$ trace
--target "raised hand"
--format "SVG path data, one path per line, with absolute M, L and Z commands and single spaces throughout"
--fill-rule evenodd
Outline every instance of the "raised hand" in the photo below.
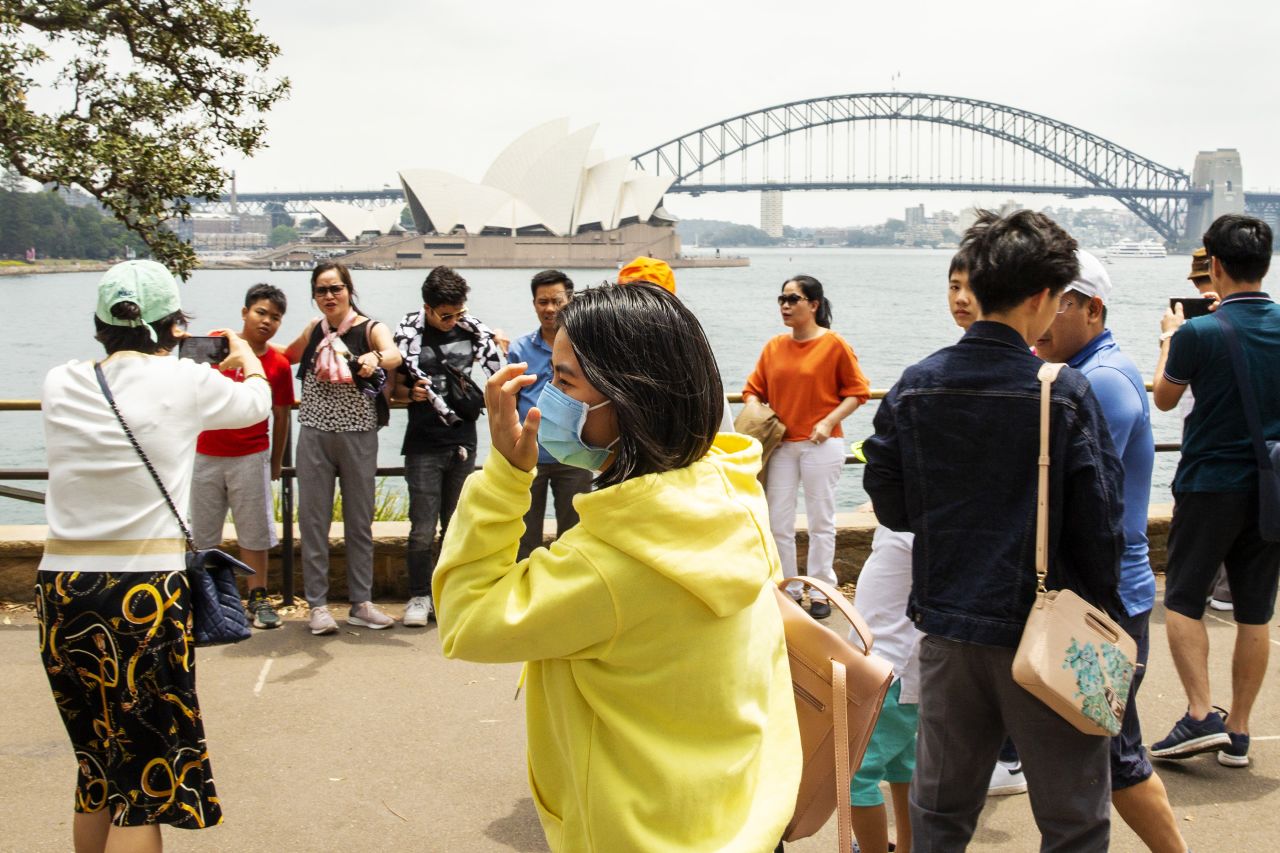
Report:
M 537 408 L 530 409 L 522 426 L 520 422 L 517 407 L 518 391 L 538 381 L 535 375 L 523 373 L 528 364 L 522 362 L 507 365 L 493 374 L 486 383 L 485 396 L 492 447 L 517 468 L 524 471 L 530 471 L 536 466 L 538 454 L 537 435 L 541 415 Z

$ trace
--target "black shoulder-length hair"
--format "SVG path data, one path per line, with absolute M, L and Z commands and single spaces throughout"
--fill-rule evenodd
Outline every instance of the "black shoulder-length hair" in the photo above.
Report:
M 829 299 L 825 297 L 822 283 L 812 276 L 801 274 L 793 276 L 783 283 L 782 290 L 785 290 L 786 284 L 795 283 L 799 288 L 806 299 L 819 303 L 815 313 L 815 322 L 821 327 L 831 329 L 833 318 L 832 306 Z
M 95 339 L 102 344 L 108 355 L 123 351 L 133 351 L 149 354 L 173 351 L 178 345 L 177 329 L 185 329 L 191 317 L 179 310 L 146 325 L 156 332 L 154 341 L 146 326 L 119 326 L 106 323 L 94 315 Z M 142 315 L 138 304 L 131 302 L 119 302 L 110 309 L 114 318 L 137 322 Z
M 677 298 L 653 284 L 629 284 L 624 286 L 610 285 L 584 290 L 568 303 L 558 316 L 588 382 L 610 401 L 616 413 L 620 437 L 613 463 L 596 478 L 596 488 L 605 488 L 639 476 L 684 468 L 704 456 L 713 442 L 723 415 L 723 388 L 712 349 L 698 320 Z

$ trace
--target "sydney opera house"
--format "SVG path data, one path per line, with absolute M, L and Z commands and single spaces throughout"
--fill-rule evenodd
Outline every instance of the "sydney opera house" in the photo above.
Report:
M 354 251 L 346 258 L 355 265 L 412 267 L 445 264 L 461 267 L 608 267 L 644 254 L 673 260 L 681 248 L 672 217 L 662 206 L 663 196 L 674 178 L 647 174 L 636 169 L 628 156 L 608 159 L 592 145 L 596 125 L 571 132 L 567 119 L 558 119 L 534 128 L 515 140 L 498 156 L 478 183 L 444 171 L 421 168 L 398 173 L 418 234 L 407 236 L 386 231 L 368 247 Z M 336 209 L 324 217 L 333 231 L 354 231 L 370 225 L 373 220 L 345 225 Z

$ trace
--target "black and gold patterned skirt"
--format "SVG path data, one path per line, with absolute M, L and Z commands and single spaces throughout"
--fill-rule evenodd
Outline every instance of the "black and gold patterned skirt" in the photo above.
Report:
M 75 795 L 75 812 L 95 812 L 108 807 L 114 825 L 129 826 L 163 823 L 182 828 L 201 828 L 221 823 L 221 810 L 214 785 L 195 687 L 194 646 L 190 632 L 190 596 L 184 572 L 136 573 L 42 572 L 37 574 L 36 597 L 40 651 L 55 700 L 72 743 L 79 769 Z

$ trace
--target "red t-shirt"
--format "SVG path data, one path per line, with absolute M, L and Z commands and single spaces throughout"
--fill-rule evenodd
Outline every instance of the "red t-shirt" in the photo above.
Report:
M 197 442 L 197 452 L 206 455 L 224 457 L 245 456 L 269 449 L 268 418 L 252 426 L 237 429 L 211 430 L 200 433 Z M 293 378 L 289 361 L 279 352 L 269 346 L 267 352 L 260 357 L 264 374 L 271 388 L 273 406 L 292 406 L 294 402 Z M 243 372 L 238 369 L 222 372 L 237 382 L 243 381 Z

